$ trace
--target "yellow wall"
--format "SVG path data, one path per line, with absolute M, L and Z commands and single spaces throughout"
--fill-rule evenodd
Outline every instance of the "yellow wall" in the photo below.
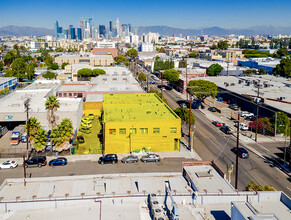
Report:
M 152 152 L 165 151 L 169 151 L 180 150 L 181 124 L 181 119 L 173 119 L 171 120 L 158 120 L 154 121 L 152 120 L 146 121 L 118 122 L 108 122 L 104 123 L 104 153 L 126 153 L 139 149 L 150 147 Z M 148 134 L 140 134 L 139 128 L 148 128 Z M 119 128 L 126 128 L 126 134 L 119 134 Z M 136 128 L 136 134 L 130 135 L 130 128 Z M 160 133 L 158 134 L 153 133 L 153 128 L 160 128 Z M 116 129 L 116 135 L 109 134 L 109 129 Z M 177 133 L 170 133 L 170 128 L 176 127 Z M 176 149 L 174 147 L 174 139 L 178 139 Z
M 103 104 L 102 102 L 84 102 L 83 110 L 83 114 L 87 115 L 89 114 L 93 114 L 97 116 L 101 116 L 101 112 Z

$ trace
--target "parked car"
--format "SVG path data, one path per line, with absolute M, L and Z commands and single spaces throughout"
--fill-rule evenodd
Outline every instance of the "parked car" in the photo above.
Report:
M 163 87 L 167 90 L 171 90 L 174 89 L 170 86 L 167 85 Z
M 242 123 L 240 123 L 240 127 L 239 125 L 240 130 L 245 131 L 249 130 L 248 129 L 248 126 L 246 124 Z M 237 121 L 234 125 L 234 127 L 238 127 L 238 123 Z
M 151 84 L 156 84 L 156 82 L 152 81 L 148 82 Z
M 124 157 L 121 161 L 121 162 L 126 163 L 135 163 L 139 161 L 137 160 L 139 160 L 137 156 L 130 155 L 126 157 Z
M 67 165 L 67 159 L 63 157 L 60 157 L 49 161 L 49 166 L 62 166 Z
M 212 112 L 216 112 L 217 111 L 215 107 L 209 107 L 208 110 Z
M 237 105 L 235 104 L 230 104 L 229 107 L 230 108 L 233 110 L 237 111 L 239 109 Z
M 108 154 L 99 158 L 98 163 L 104 165 L 102 164 L 110 163 L 114 164 L 118 162 L 118 159 L 116 154 Z
M 247 118 L 245 117 L 250 117 L 254 116 L 254 114 L 246 111 L 242 111 L 241 114 L 242 117 Z
M 240 158 L 244 158 L 245 159 L 249 158 L 249 155 L 246 149 L 242 147 L 239 147 L 238 150 L 238 155 Z M 237 150 L 237 148 L 236 147 L 235 147 L 230 150 L 236 154 Z
M 245 120 L 251 121 L 255 121 L 256 120 L 256 116 L 252 115 L 254 116 L 247 116 L 246 115 Z
M 39 167 L 45 166 L 47 163 L 46 157 L 44 156 L 38 156 L 30 158 L 26 160 L 25 161 L 25 166 L 28 167 L 38 166 Z
M 221 127 L 223 125 L 221 123 L 217 121 L 214 121 L 211 123 L 217 127 Z
M 160 160 L 160 156 L 155 154 L 148 154 L 146 155 L 141 157 L 140 161 L 141 159 L 141 161 L 146 163 L 147 162 L 159 162 Z
M 220 127 L 220 130 L 224 132 L 226 134 L 230 134 L 234 131 L 228 126 L 224 126 Z
M 0 163 L 0 169 L 12 169 L 17 167 L 18 166 L 17 162 L 9 160 L 5 162 L 4 161 L 1 165 Z

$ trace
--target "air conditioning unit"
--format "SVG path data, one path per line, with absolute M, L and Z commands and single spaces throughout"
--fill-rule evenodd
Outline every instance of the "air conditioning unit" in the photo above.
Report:
M 152 209 L 152 215 L 154 219 L 157 219 L 164 216 L 163 213 L 163 212 L 162 208 L 155 208 L 157 209 Z
M 151 194 L 149 194 L 149 203 L 153 202 L 151 201 L 153 200 L 157 200 L 157 195 L 153 193 Z
M 160 207 L 160 205 L 158 201 L 156 200 L 152 200 L 150 203 L 150 207 L 152 210 Z

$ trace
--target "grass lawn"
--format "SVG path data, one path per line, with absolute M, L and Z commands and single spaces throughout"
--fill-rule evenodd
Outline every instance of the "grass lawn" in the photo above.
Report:
M 102 153 L 102 149 L 98 135 L 100 133 L 101 129 L 101 123 L 98 117 L 94 116 L 94 120 L 92 122 L 91 134 L 86 134 L 82 132 L 78 131 L 78 132 L 77 136 L 81 135 L 84 137 L 85 143 L 80 143 L 78 148 L 76 152 L 76 154 L 100 154 Z

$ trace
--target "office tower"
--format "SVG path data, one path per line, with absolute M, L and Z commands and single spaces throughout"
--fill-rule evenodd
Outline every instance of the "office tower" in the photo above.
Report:
M 58 34 L 62 34 L 63 32 L 63 27 L 58 27 Z
M 126 25 L 128 26 L 129 32 L 132 32 L 132 28 L 131 24 Z
M 84 36 L 84 32 L 87 26 L 87 22 L 86 19 L 85 21 L 83 17 L 80 21 L 80 27 L 82 31 L 82 36 Z
M 113 32 L 112 21 L 109 21 L 109 31 L 112 32 Z
M 89 29 L 89 34 L 90 32 L 89 36 L 90 34 L 90 38 L 92 38 L 92 29 L 94 25 L 93 24 L 93 18 L 89 18 L 88 20 L 87 29 Z
M 102 36 L 105 37 L 106 31 L 105 26 L 103 25 L 99 25 L 99 34 L 101 38 Z
M 55 21 L 55 39 L 58 39 L 58 30 L 59 28 L 58 21 Z
M 76 39 L 76 37 L 75 28 L 71 27 L 70 27 L 70 31 L 71 39 Z M 71 26 L 73 25 L 69 25 Z
M 77 28 L 77 36 L 78 40 L 82 41 L 83 40 L 82 35 L 82 29 L 81 28 Z
M 64 31 L 64 35 L 65 39 L 68 39 L 69 37 L 69 30 L 67 29 L 65 30 Z
M 117 35 L 118 37 L 120 33 L 118 32 L 120 32 L 119 28 L 120 30 L 119 21 L 119 17 L 118 19 L 117 17 L 116 22 Z

